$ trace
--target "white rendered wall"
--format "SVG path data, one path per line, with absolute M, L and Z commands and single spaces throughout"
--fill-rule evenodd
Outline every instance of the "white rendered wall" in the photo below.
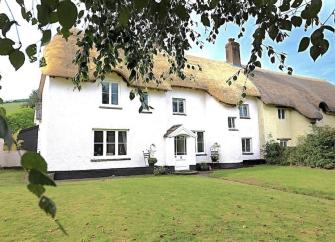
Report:
M 178 161 L 174 156 L 174 143 L 173 138 L 164 138 L 163 136 L 172 125 L 179 124 L 190 130 L 205 131 L 205 152 L 207 156 L 195 156 L 195 139 L 190 137 L 187 140 L 187 146 L 188 155 L 184 165 L 195 165 L 196 161 L 210 161 L 210 146 L 217 141 L 221 146 L 222 153 L 220 162 L 230 163 L 235 162 L 240 162 L 245 159 L 259 159 L 259 137 L 256 99 L 250 98 L 246 100 L 250 107 L 250 113 L 251 119 L 239 120 L 238 108 L 220 103 L 205 92 L 188 89 L 178 88 L 168 92 L 148 90 L 149 96 L 149 104 L 154 107 L 152 114 L 138 113 L 139 102 L 136 96 L 136 100 L 130 101 L 129 96 L 130 89 L 118 75 L 114 74 L 109 78 L 113 81 L 119 82 L 120 86 L 119 104 L 122 109 L 101 109 L 101 86 L 97 83 L 84 83 L 81 91 L 73 91 L 74 87 L 70 79 L 58 78 L 47 78 L 44 86 L 42 110 L 42 120 L 40 124 L 38 148 L 48 163 L 48 171 L 82 170 L 132 167 L 144 167 L 143 151 L 149 148 L 150 144 L 154 143 L 157 149 L 156 156 L 158 160 L 158 165 L 175 165 Z M 102 158 L 93 156 L 93 129 L 127 129 L 128 150 L 126 158 L 131 160 L 91 162 L 95 158 Z M 172 97 L 186 98 L 186 116 L 172 115 Z M 241 143 L 241 137 L 251 137 L 253 141 L 253 155 L 242 156 Z M 238 131 L 228 131 L 227 116 L 235 116 Z

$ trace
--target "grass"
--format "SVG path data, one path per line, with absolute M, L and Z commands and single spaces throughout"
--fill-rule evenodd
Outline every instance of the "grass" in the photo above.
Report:
M 20 110 L 25 103 L 26 102 L 13 102 L 11 103 L 5 103 L 0 105 L 0 107 L 4 107 L 6 110 L 6 115 L 12 114 Z
M 316 169 L 305 167 L 294 167 L 272 166 L 262 165 L 264 166 L 259 166 L 248 168 L 232 170 L 222 170 L 216 171 L 211 175 L 217 178 L 249 184 L 286 191 L 334 200 L 335 200 L 335 171 L 333 170 Z
M 130 177 L 126 178 L 59 182 L 58 188 L 48 188 L 48 194 L 58 205 L 58 218 L 67 230 L 69 237 L 63 235 L 52 220 L 43 214 L 37 205 L 37 200 L 26 189 L 24 185 L 24 174 L 20 171 L 0 171 L 0 241 L 159 241 L 315 241 L 335 241 L 335 204 L 333 200 L 287 192 L 221 179 L 199 176 Z M 311 170 L 308 176 L 318 170 Z

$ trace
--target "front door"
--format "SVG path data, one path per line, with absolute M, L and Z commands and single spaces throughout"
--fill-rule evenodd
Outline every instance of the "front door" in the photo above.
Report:
M 174 150 L 175 156 L 175 170 L 189 170 L 189 164 L 187 160 L 187 138 L 189 138 L 185 135 L 179 135 L 174 138 L 174 144 L 175 152 Z

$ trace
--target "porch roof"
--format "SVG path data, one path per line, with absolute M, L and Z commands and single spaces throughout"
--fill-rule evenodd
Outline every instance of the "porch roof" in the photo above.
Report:
M 196 136 L 196 134 L 190 130 L 184 127 L 183 125 L 179 124 L 178 125 L 174 125 L 169 128 L 164 135 L 164 138 L 169 138 L 174 137 L 180 135 L 184 135 L 189 136 L 195 138 Z

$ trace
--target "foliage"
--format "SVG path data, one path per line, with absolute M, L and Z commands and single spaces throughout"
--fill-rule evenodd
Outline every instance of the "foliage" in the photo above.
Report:
M 293 148 L 285 155 L 285 159 L 287 159 L 287 163 L 293 165 L 298 165 L 330 169 L 335 169 L 335 129 L 328 126 L 322 127 L 313 126 L 313 131 L 301 140 L 297 146 Z
M 282 148 L 279 144 L 274 141 L 267 142 L 263 151 L 265 159 L 269 164 L 292 165 L 315 167 L 329 169 L 335 169 L 335 129 L 328 126 L 323 127 L 319 127 L 314 125 L 312 128 L 312 132 L 301 138 L 297 146 L 295 147 Z
M 35 108 L 37 102 L 39 101 L 38 90 L 33 90 L 29 96 L 27 103 L 27 106 L 31 108 Z
M 153 166 L 157 163 L 157 159 L 153 157 L 149 157 L 148 160 L 149 166 Z
M 280 145 L 281 144 L 272 139 L 268 140 L 270 141 L 267 141 L 262 150 L 262 152 L 267 163 L 270 164 L 281 164 L 284 162 L 283 160 L 285 148 Z
M 155 176 L 160 175 L 167 175 L 172 173 L 170 169 L 168 168 L 170 167 L 162 166 L 155 166 L 154 169 L 153 173 Z
M 304 51 L 309 49 L 311 57 L 315 60 L 328 51 L 329 42 L 325 37 L 325 32 L 334 33 L 334 24 L 331 20 L 335 15 L 333 10 L 325 21 L 321 21 L 318 16 L 322 7 L 322 0 L 284 0 L 279 2 L 275 0 L 242 0 L 234 1 L 220 0 L 206 1 L 202 0 L 190 1 L 164 0 L 160 1 L 150 0 L 131 0 L 105 1 L 77 0 L 77 5 L 69 0 L 42 1 L 38 3 L 34 2 L 30 9 L 24 0 L 16 0 L 17 5 L 21 10 L 22 17 L 32 25 L 36 25 L 41 32 L 41 47 L 50 42 L 52 25 L 56 26 L 58 31 L 65 39 L 71 35 L 70 29 L 75 26 L 82 30 L 77 33 L 79 50 L 74 61 L 78 64 L 78 73 L 74 79 L 79 89 L 81 82 L 88 79 L 88 64 L 93 61 L 96 65 L 95 77 L 103 79 L 122 59 L 126 60 L 126 65 L 130 72 L 129 81 L 141 77 L 147 81 L 163 81 L 173 74 L 185 79 L 184 68 L 196 68 L 191 64 L 186 64 L 185 51 L 191 48 L 193 43 L 203 48 L 204 40 L 214 44 L 217 37 L 223 26 L 229 23 L 237 25 L 240 29 L 238 37 L 242 37 L 245 31 L 247 21 L 253 19 L 256 23 L 253 35 L 252 48 L 249 61 L 243 71 L 248 74 L 254 70 L 256 66 L 261 66 L 260 60 L 265 52 L 273 64 L 277 59 L 279 69 L 284 70 L 291 74 L 293 70 L 285 65 L 286 54 L 276 52 L 272 46 L 265 45 L 264 41 L 268 38 L 278 43 L 284 41 L 289 35 L 293 28 L 313 29 L 311 36 L 305 36 L 301 39 L 298 51 Z M 0 13 L 0 55 L 7 56 L 15 69 L 19 69 L 27 59 L 32 62 L 37 60 L 37 43 L 27 43 L 28 47 L 24 50 L 19 34 L 17 16 Z M 169 61 L 170 67 L 167 73 L 156 76 L 152 72 L 154 56 L 159 53 L 166 55 Z M 15 28 L 17 32 L 17 41 L 6 35 L 11 28 Z M 99 54 L 93 60 L 88 57 L 94 45 Z M 205 34 L 201 35 L 197 30 L 200 24 L 206 28 Z M 42 57 L 41 63 L 45 63 Z
M 0 106 L 1 107 L 5 109 L 6 111 L 6 115 L 9 115 L 14 113 L 18 111 L 22 108 L 27 106 L 25 101 L 23 102 L 18 102 L 15 101 L 11 102 L 6 102 L 1 105 Z
M 14 175 L 14 171 L 0 170 L 0 195 L 6 199 L 0 199 L 1 214 L 0 231 L 0 241 L 60 241 L 64 242 L 83 241 L 242 241 L 334 241 L 335 223 L 334 217 L 335 211 L 334 200 L 327 200 L 314 195 L 318 192 L 324 191 L 335 196 L 334 177 L 333 171 L 314 169 L 290 167 L 266 166 L 263 175 L 268 174 L 269 182 L 274 177 L 277 184 L 286 187 L 298 187 L 303 185 L 315 192 L 313 196 L 300 196 L 289 190 L 285 192 L 246 184 L 199 176 L 163 176 L 127 177 L 120 179 L 89 179 L 85 181 L 69 181 L 61 183 L 58 187 L 47 189 L 51 197 L 57 199 L 58 212 L 57 216 L 68 230 L 69 236 L 65 237 L 46 216 L 38 216 L 39 210 L 34 204 L 35 199 L 26 192 L 23 185 L 24 173 L 20 171 L 15 171 L 20 182 L 13 182 L 14 178 L 10 178 L 8 173 Z M 255 168 L 221 170 L 222 174 L 243 171 L 252 175 Z
M 201 171 L 207 171 L 211 170 L 211 167 L 206 163 L 197 163 L 196 166 L 196 170 Z
M 34 126 L 34 110 L 30 108 L 23 108 L 18 111 L 18 112 L 11 114 L 7 116 L 8 124 L 11 130 L 11 131 L 15 133 L 21 129 L 28 128 Z

